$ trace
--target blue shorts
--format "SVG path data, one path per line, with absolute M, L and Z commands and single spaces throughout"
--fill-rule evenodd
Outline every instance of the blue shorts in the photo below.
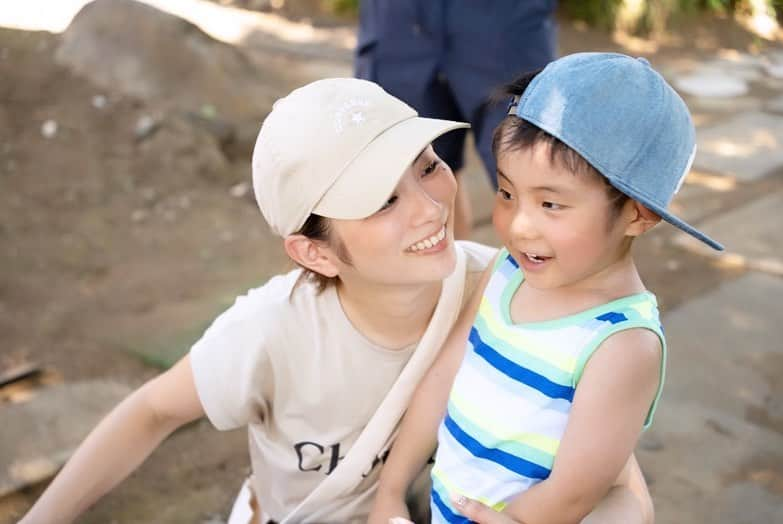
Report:
M 492 183 L 496 187 L 496 168 L 491 146 L 494 129 L 507 114 L 508 100 L 493 102 L 492 97 L 497 89 L 521 73 L 541 68 L 556 57 L 556 25 L 552 14 L 556 3 L 552 0 L 493 0 L 489 2 L 466 2 L 462 0 L 365 0 L 361 3 L 359 34 L 355 65 L 355 76 L 376 82 L 388 92 L 409 104 L 422 116 L 469 122 L 477 149 Z M 435 141 L 434 146 L 438 155 L 456 171 L 463 167 L 466 129 L 449 132 Z

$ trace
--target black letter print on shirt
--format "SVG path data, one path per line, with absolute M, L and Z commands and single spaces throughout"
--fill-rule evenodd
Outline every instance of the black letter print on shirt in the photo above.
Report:
M 367 471 L 362 474 L 362 478 L 366 478 L 381 461 L 385 464 L 386 461 L 390 452 L 390 448 L 384 451 L 376 456 L 373 461 L 370 467 Z
M 306 446 L 310 446 L 314 447 L 318 450 L 318 454 L 311 458 L 310 462 L 316 463 L 321 462 L 321 458 L 324 454 L 325 448 L 317 443 L 308 441 L 304 441 L 293 445 L 298 457 L 298 469 L 303 472 L 310 471 L 319 471 L 323 465 L 321 463 L 316 467 L 305 467 L 304 462 L 305 458 L 303 450 Z M 340 443 L 330 445 L 330 451 L 329 464 L 325 475 L 329 475 L 337 466 L 339 461 L 345 457 L 340 456 Z
M 298 469 L 303 472 L 308 471 L 317 471 L 321 469 L 321 465 L 311 468 L 305 468 L 303 464 L 304 458 L 302 450 L 305 446 L 312 446 L 316 447 L 319 451 L 322 456 L 324 450 L 323 446 L 313 442 L 303 441 L 305 442 L 300 442 L 294 445 L 294 447 L 298 457 Z

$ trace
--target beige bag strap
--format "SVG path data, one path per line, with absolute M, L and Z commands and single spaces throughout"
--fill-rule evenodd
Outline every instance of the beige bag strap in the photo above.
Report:
M 280 524 L 289 524 L 301 521 L 303 516 L 311 513 L 324 503 L 346 494 L 356 487 L 362 479 L 362 473 L 393 437 L 404 412 L 416 387 L 434 360 L 460 313 L 466 277 L 466 256 L 462 248 L 455 242 L 456 264 L 454 272 L 444 280 L 439 300 L 429 324 L 409 361 L 350 450 L 337 466 Z

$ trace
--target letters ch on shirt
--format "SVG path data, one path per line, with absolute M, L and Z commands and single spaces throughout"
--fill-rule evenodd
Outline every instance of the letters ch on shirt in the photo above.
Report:
M 340 453 L 340 443 L 325 446 L 315 442 L 309 441 L 303 441 L 297 443 L 293 446 L 298 458 L 298 469 L 303 472 L 322 472 L 328 476 L 336 468 L 340 460 L 344 458 Z M 385 463 L 389 453 L 389 448 L 376 455 L 372 463 L 362 475 L 363 478 L 368 476 L 379 463 Z

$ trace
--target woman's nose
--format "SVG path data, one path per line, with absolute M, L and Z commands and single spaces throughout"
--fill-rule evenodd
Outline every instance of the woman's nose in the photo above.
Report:
M 443 203 L 438 200 L 435 196 L 430 194 L 422 186 L 417 186 L 415 193 L 415 216 L 416 224 L 442 220 L 443 208 Z

